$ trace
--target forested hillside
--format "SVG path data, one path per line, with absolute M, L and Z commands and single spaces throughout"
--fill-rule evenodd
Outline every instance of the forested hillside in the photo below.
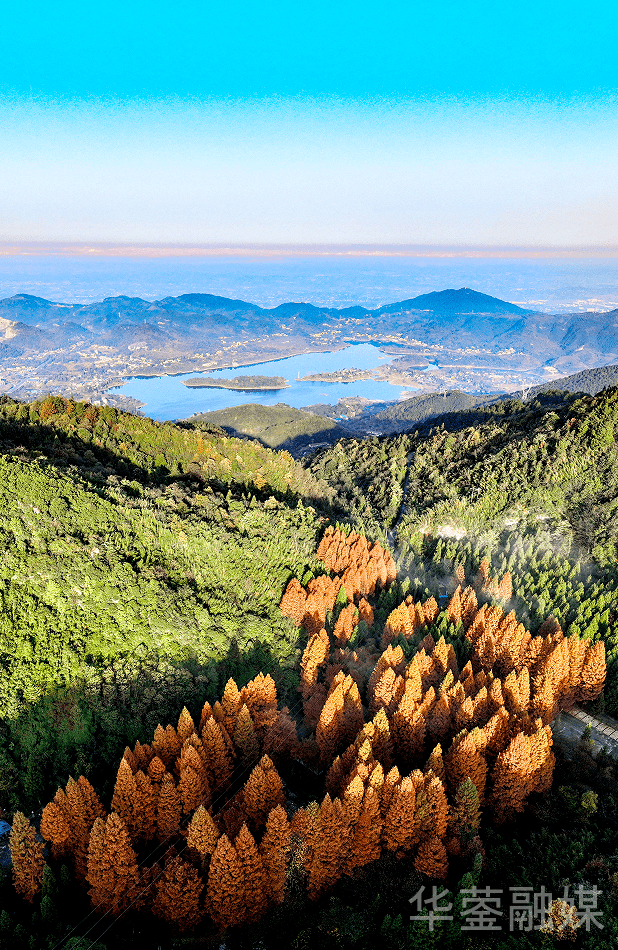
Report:
M 54 398 L 28 405 L 4 399 L 0 405 L 1 582 L 0 645 L 0 806 L 11 825 L 12 872 L 0 880 L 0 946 L 7 949 L 166 946 L 331 948 L 481 948 L 485 938 L 461 933 L 458 922 L 428 929 L 427 907 L 410 923 L 410 897 L 437 884 L 461 915 L 461 887 L 601 888 L 605 932 L 576 930 L 575 899 L 550 909 L 579 947 L 602 948 L 618 938 L 613 902 L 618 891 L 617 764 L 608 756 L 592 759 L 584 742 L 571 761 L 552 746 L 551 723 L 560 711 L 582 702 L 618 717 L 618 634 L 616 388 L 592 397 L 547 392 L 530 404 L 511 400 L 443 417 L 437 426 L 384 438 L 343 440 L 300 464 L 253 441 L 233 439 L 214 426 L 159 424 L 118 411 Z M 499 946 L 534 949 L 551 945 L 548 931 L 499 935 Z
M 178 694 L 194 696 L 198 702 L 216 693 L 229 674 L 245 667 L 250 674 L 276 667 L 283 685 L 296 660 L 296 634 L 277 609 L 280 592 L 291 574 L 311 560 L 322 517 L 313 506 L 326 504 L 327 490 L 284 453 L 276 454 L 254 443 L 229 438 L 221 430 L 163 425 L 111 409 L 51 399 L 28 406 L 5 400 L 0 408 L 0 503 L 5 514 L 1 526 L 0 713 L 6 720 L 0 736 L 0 804 L 12 806 L 19 800 L 35 806 L 61 774 L 75 769 L 76 757 L 97 772 L 101 748 L 118 749 L 155 726 L 164 709 L 175 710 Z
M 356 526 L 378 537 L 388 530 L 400 571 L 422 588 L 435 589 L 461 562 L 473 573 L 486 556 L 497 570 L 510 570 L 522 601 L 517 605 L 534 627 L 552 612 L 569 631 L 604 639 L 608 646 L 609 670 L 605 701 L 611 713 L 618 716 L 618 575 L 616 570 L 618 549 L 618 449 L 614 434 L 618 429 L 618 389 L 613 387 L 592 398 L 560 393 L 545 393 L 531 403 L 511 400 L 474 410 L 478 424 L 464 426 L 459 415 L 448 417 L 428 432 L 413 432 L 382 439 L 341 441 L 334 448 L 318 452 L 308 465 L 314 475 L 328 479 L 341 503 L 347 505 Z

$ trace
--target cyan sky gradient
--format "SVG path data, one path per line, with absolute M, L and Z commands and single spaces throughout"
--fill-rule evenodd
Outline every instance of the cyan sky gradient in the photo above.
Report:
M 364 243 L 605 247 L 618 245 L 618 5 L 614 2 L 437 2 L 327 3 L 93 2 L 62 2 L 14 4 L 3 10 L 4 47 L 0 61 L 0 203 L 0 240 L 192 243 Z

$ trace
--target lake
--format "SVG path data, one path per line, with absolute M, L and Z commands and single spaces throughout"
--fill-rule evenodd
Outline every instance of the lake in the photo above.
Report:
M 298 377 L 319 373 L 330 373 L 344 369 L 371 369 L 391 361 L 392 357 L 384 353 L 375 344 L 353 344 L 337 351 L 305 354 L 247 366 L 160 377 L 132 377 L 122 386 L 110 390 L 110 394 L 115 393 L 133 397 L 145 403 L 142 411 L 150 417 L 161 421 L 187 418 L 195 413 L 208 412 L 249 403 L 272 405 L 282 402 L 296 408 L 320 403 L 335 404 L 344 397 L 358 396 L 377 401 L 393 401 L 412 388 L 395 385 L 379 380 L 363 380 L 347 383 L 332 383 L 301 381 Z M 226 379 L 241 375 L 283 376 L 289 381 L 289 388 L 260 392 L 248 392 L 220 389 L 191 389 L 183 385 L 183 380 L 204 376 Z

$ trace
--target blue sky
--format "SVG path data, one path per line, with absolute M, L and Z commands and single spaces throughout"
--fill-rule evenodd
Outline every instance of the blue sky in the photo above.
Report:
M 361 243 L 598 247 L 618 246 L 618 5 L 614 2 L 434 2 L 329 3 L 91 2 L 61 2 L 14 4 L 3 9 L 3 51 L 0 60 L 0 164 L 1 240 L 172 243 Z

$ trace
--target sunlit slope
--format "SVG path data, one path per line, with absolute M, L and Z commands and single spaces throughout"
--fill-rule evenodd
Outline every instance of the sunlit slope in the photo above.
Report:
M 561 538 L 602 563 L 615 559 L 618 531 L 615 515 L 618 508 L 618 454 L 615 438 L 618 420 L 618 387 L 592 397 L 549 395 L 530 403 L 507 401 L 472 411 L 476 424 L 464 428 L 460 412 L 452 432 L 447 421 L 427 434 L 407 434 L 385 439 L 347 440 L 317 454 L 310 466 L 313 474 L 327 479 L 358 521 L 378 531 L 382 524 L 395 525 L 399 544 L 409 543 L 417 549 L 426 535 L 438 532 L 478 537 L 496 536 L 505 527 L 543 520 L 560 532 Z
M 618 413 L 618 388 L 611 389 L 591 398 L 548 393 L 531 403 L 509 401 L 472 411 L 471 418 L 482 416 L 478 425 L 463 427 L 459 412 L 451 420 L 423 435 L 409 434 L 380 439 L 342 441 L 332 449 L 322 451 L 310 462 L 313 473 L 327 478 L 358 528 L 383 537 L 386 524 L 400 574 L 417 596 L 451 589 L 457 566 L 473 577 L 486 557 L 494 574 L 511 573 L 516 592 L 511 604 L 533 631 L 552 613 L 566 632 L 606 642 L 608 674 L 604 698 L 607 711 L 618 716 L 618 574 L 617 567 L 618 453 L 615 436 Z
M 289 577 L 311 559 L 320 520 L 312 506 L 324 503 L 323 488 L 288 456 L 211 431 L 165 425 L 111 410 L 52 400 L 29 407 L 6 401 L 0 408 L 0 504 L 2 508 L 0 582 L 2 609 L 0 616 L 0 714 L 12 714 L 54 685 L 80 680 L 95 682 L 116 666 L 126 676 L 138 676 L 141 661 L 158 657 L 165 663 L 222 659 L 234 642 L 241 652 L 263 643 L 284 664 L 294 656 L 296 636 L 278 610 L 278 599 Z

